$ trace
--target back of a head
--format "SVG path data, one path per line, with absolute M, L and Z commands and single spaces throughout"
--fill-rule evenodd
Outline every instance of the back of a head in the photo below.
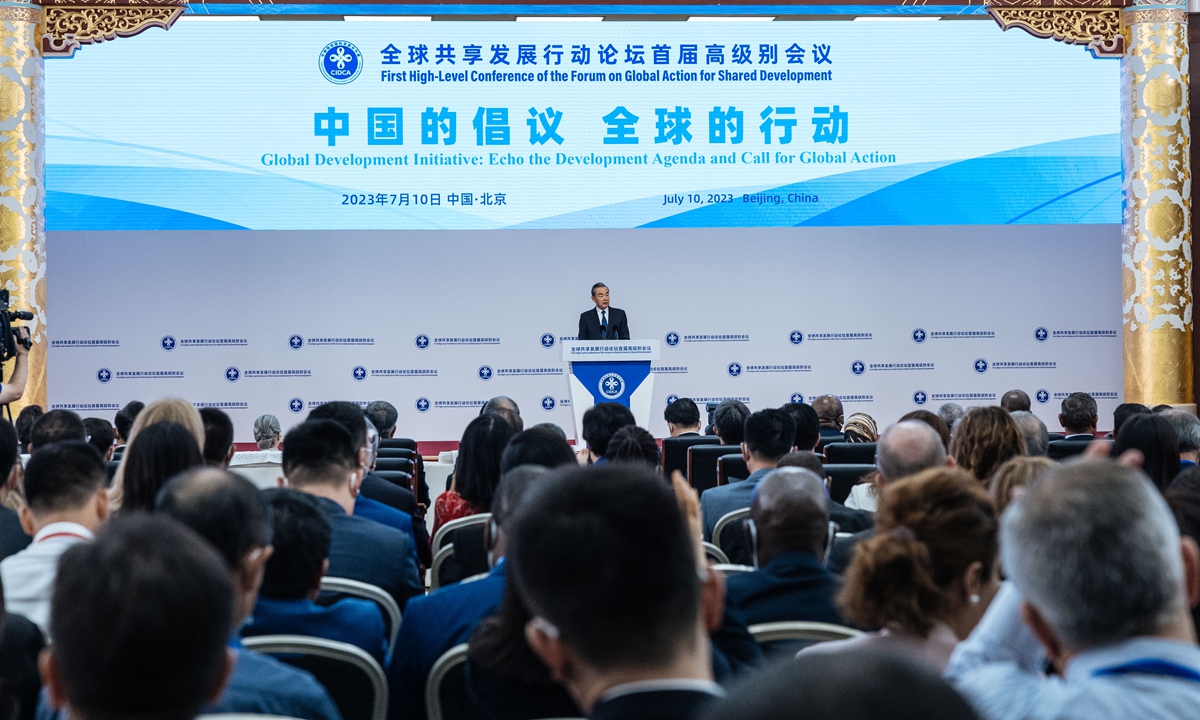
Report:
M 699 426 L 700 422 L 700 412 L 695 402 L 689 398 L 679 398 L 667 405 L 664 411 L 664 420 L 669 423 L 682 428 L 689 428 Z
M 859 544 L 844 578 L 844 585 L 838 600 L 845 617 L 859 627 L 884 627 L 924 636 L 952 609 L 961 586 L 954 586 L 974 562 L 982 563 L 981 578 L 989 578 L 997 558 L 998 521 L 993 501 L 971 474 L 959 469 L 942 467 L 889 484 L 880 499 L 873 537 Z
M 551 468 L 575 462 L 575 456 L 564 436 L 547 427 L 535 426 L 512 437 L 502 453 L 500 461 L 500 472 L 505 473 L 514 468 L 523 465 L 535 465 Z
M 51 604 L 52 659 L 65 692 L 71 716 L 79 720 L 117 720 L 123 718 L 154 718 L 164 720 L 191 720 L 218 689 L 227 665 L 227 643 L 233 615 L 233 592 L 230 575 L 213 549 L 193 532 L 165 518 L 137 515 L 115 519 L 99 532 L 95 542 L 77 544 L 65 552 L 59 564 Z
M 398 419 L 398 411 L 390 402 L 379 400 L 368 404 L 365 411 L 369 420 L 374 424 L 382 437 L 391 437 L 395 430 Z
M 795 437 L 795 423 L 789 413 L 776 409 L 766 409 L 751 414 L 745 419 L 743 431 L 744 442 L 749 453 L 763 462 L 776 463 L 791 450 Z
M 172 477 L 194 467 L 204 465 L 200 448 L 192 434 L 182 425 L 169 421 L 156 423 L 140 429 L 131 442 L 124 457 L 124 497 L 121 507 L 122 512 L 153 509 L 157 493 Z
M 215 547 L 230 569 L 240 568 L 247 554 L 253 550 L 271 544 L 270 514 L 261 493 L 252 483 L 238 475 L 222 469 L 201 467 L 176 477 L 166 484 L 157 498 L 155 512 L 170 517 L 189 527 Z
M 955 424 L 965 416 L 965 411 L 960 404 L 948 402 L 940 406 L 937 411 L 937 415 L 942 418 L 950 430 L 952 435 L 955 431 Z
M 496 491 L 491 508 L 492 520 L 500 527 L 506 527 L 510 518 L 521 508 L 530 491 L 537 483 L 550 477 L 550 469 L 539 465 L 519 465 L 505 472 L 502 476 Z
M 118 411 L 114 419 L 114 428 L 122 441 L 127 441 L 130 435 L 131 430 L 137 417 L 145 407 L 145 403 L 136 400 L 128 403 Z
M 501 475 L 501 458 L 506 446 L 514 434 L 511 425 L 497 413 L 489 413 L 473 419 L 466 428 L 460 442 L 458 455 L 455 465 L 455 485 L 459 495 L 481 513 L 491 506 L 495 490 Z
M 738 686 L 706 716 L 707 720 L 975 720 L 977 715 L 967 702 L 944 680 L 929 669 L 898 655 L 857 651 L 846 651 L 832 654 L 802 654 L 793 661 L 779 664 L 754 675 Z
M 348 482 L 349 474 L 358 467 L 358 456 L 354 439 L 348 430 L 338 421 L 326 419 L 311 419 L 292 428 L 285 437 L 282 455 L 282 468 L 284 475 L 292 485 L 299 487 L 313 484 L 338 485 Z
M 864 413 L 853 413 L 846 421 L 842 430 L 845 442 L 858 443 L 870 443 L 877 442 L 878 434 L 876 422 L 872 417 Z
M 1027 411 L 1018 411 L 1010 414 L 1020 430 L 1026 444 L 1027 455 L 1037 457 L 1046 456 L 1048 451 L 1049 439 L 1048 431 L 1045 425 L 1038 417 Z
M 939 435 L 930 425 L 917 420 L 905 420 L 887 428 L 880 438 L 876 452 L 877 467 L 884 481 L 891 482 L 914 475 L 925 470 L 946 465 L 946 454 Z
M 898 422 L 910 420 L 915 420 L 927 424 L 937 432 L 942 441 L 945 451 L 949 452 L 951 437 L 950 427 L 946 423 L 940 416 L 927 410 L 920 409 L 908 413 L 900 417 Z
M 1023 434 L 1008 412 L 997 406 L 972 408 L 963 418 L 956 429 L 952 442 L 951 452 L 958 466 L 970 472 L 982 482 L 986 482 L 1000 465 L 1012 457 L 1026 454 L 1026 448 Z
M 1178 437 L 1172 424 L 1166 417 L 1166 413 L 1134 415 L 1125 422 L 1116 438 L 1113 449 L 1113 456 L 1118 457 L 1128 449 L 1138 449 L 1143 455 L 1142 470 L 1160 490 L 1165 490 L 1179 472 L 1180 468 L 1179 454 L 1180 450 Z
M 607 450 L 608 443 L 613 435 L 622 427 L 636 424 L 633 414 L 628 408 L 617 403 L 598 403 L 585 412 L 582 421 L 582 436 L 592 453 L 598 457 L 603 457 Z
M 90 444 L 79 441 L 66 441 L 45 445 L 32 455 L 25 469 L 24 485 L 26 502 L 33 513 L 42 515 L 78 509 L 86 505 L 106 483 L 107 477 L 102 459 Z
M 86 441 L 91 445 L 104 457 L 114 443 L 113 426 L 105 419 L 91 417 L 83 419 L 86 435 Z
M 713 430 L 724 445 L 739 445 L 744 439 L 744 427 L 746 419 L 750 414 L 749 408 L 741 401 L 733 400 L 726 400 L 721 402 L 713 412 Z
M 1114 438 L 1119 434 L 1119 430 L 1127 419 L 1132 416 L 1138 414 L 1147 414 L 1151 412 L 1147 406 L 1139 403 L 1121 403 L 1113 410 L 1113 426 L 1112 435 Z
M 1179 534 L 1165 501 L 1141 472 L 1108 461 L 1084 460 L 1066 464 L 1031 487 L 1005 512 L 1001 543 L 1004 568 L 1027 602 L 1033 605 L 1055 632 L 1065 648 L 1076 651 L 1158 632 L 1165 618 L 1186 604 Z
M 213 465 L 223 465 L 233 444 L 234 438 L 234 426 L 230 416 L 218 408 L 206 407 L 199 410 L 205 432 L 205 441 L 202 452 L 206 464 Z
M 809 405 L 802 403 L 788 403 L 780 408 L 791 416 L 796 425 L 796 429 L 793 446 L 800 451 L 811 451 L 817 444 L 820 437 L 820 421 L 815 410 Z
M 332 401 L 319 406 L 310 411 L 307 420 L 331 420 L 338 423 L 350 433 L 356 451 L 366 445 L 368 437 L 366 416 L 361 408 L 356 404 L 345 401 Z
M 181 398 L 165 398 L 155 401 L 146 406 L 138 415 L 127 438 L 131 443 L 142 430 L 152 425 L 162 422 L 172 422 L 180 424 L 190 432 L 196 441 L 198 447 L 203 448 L 205 443 L 205 436 L 203 422 L 197 409 L 189 402 Z
M 51 443 L 69 441 L 87 442 L 87 433 L 83 421 L 76 413 L 66 410 L 51 410 L 37 419 L 33 426 L 31 433 L 31 443 L 33 451 Z
M 1057 466 L 1055 462 L 1044 456 L 1018 456 L 1007 461 L 996 470 L 989 485 L 989 491 L 996 506 L 998 515 L 1002 515 L 1012 501 L 1017 490 L 1028 487 Z
M 823 478 L 825 474 L 821 456 L 812 451 L 795 451 L 789 453 L 779 460 L 777 468 L 794 467 L 801 468 L 809 470 L 818 476 Z
M 659 449 L 655 438 L 646 430 L 635 425 L 627 425 L 616 432 L 609 441 L 605 457 L 608 462 L 637 462 L 644 463 L 653 468 L 658 466 L 660 459 Z
M 750 509 L 750 517 L 756 524 L 758 548 L 767 561 L 776 554 L 784 552 L 806 552 L 819 556 L 827 537 L 829 517 L 828 500 L 822 476 L 806 469 L 793 467 L 777 470 L 769 474 L 759 486 Z
M 479 414 L 482 416 L 498 410 L 505 410 L 511 412 L 519 417 L 520 415 L 519 407 L 513 399 L 507 396 L 497 396 L 488 400 L 481 408 Z
M 671 487 L 649 471 L 630 465 L 561 469 L 539 482 L 511 523 L 510 578 L 530 612 L 556 626 L 562 640 L 586 662 L 604 671 L 627 667 L 656 668 L 674 660 L 680 652 L 693 649 L 699 606 L 700 583 L 694 546 Z
M 9 476 L 22 450 L 19 446 L 18 435 L 13 425 L 4 418 L 0 418 L 0 485 Z
M 1097 406 L 1093 397 L 1083 392 L 1073 392 L 1062 401 L 1060 408 L 1064 430 L 1070 433 L 1085 433 L 1094 430 L 1097 413 Z
M 278 437 L 281 432 L 281 424 L 276 416 L 269 414 L 264 414 L 255 420 L 253 427 L 253 432 L 256 443 L 259 449 L 272 449 L 276 447 Z
M 844 411 L 840 399 L 832 395 L 824 395 L 813 399 L 812 406 L 818 416 L 821 427 L 840 429 L 844 416 Z
M 29 405 L 22 409 L 14 422 L 14 426 L 23 452 L 26 452 L 32 436 L 32 427 L 36 422 L 45 412 L 41 406 L 35 405 Z
M 1200 450 L 1200 418 L 1194 414 L 1183 410 L 1173 409 L 1160 414 L 1172 425 L 1176 433 L 1180 453 L 1195 453 Z
M 1031 410 L 1031 400 L 1027 393 L 1019 389 L 1015 389 L 1007 392 L 1001 397 L 1000 406 L 1011 413 L 1022 411 L 1027 412 Z
M 270 489 L 262 492 L 263 499 L 270 508 L 273 527 L 271 541 L 274 551 L 266 565 L 260 595 L 271 599 L 296 600 L 304 598 L 319 585 L 324 562 L 328 558 L 331 541 L 331 526 L 317 499 L 311 495 L 288 489 Z

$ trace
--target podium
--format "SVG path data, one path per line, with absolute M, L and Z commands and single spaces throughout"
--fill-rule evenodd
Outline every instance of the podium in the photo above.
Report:
M 658 340 L 601 340 L 597 341 L 569 341 L 562 343 L 562 359 L 570 364 L 569 376 L 571 402 L 574 414 L 576 446 L 582 447 L 582 422 L 584 413 L 597 403 L 614 402 L 623 405 L 631 410 L 638 425 L 647 428 L 651 417 L 653 377 L 651 373 L 651 362 L 659 357 Z

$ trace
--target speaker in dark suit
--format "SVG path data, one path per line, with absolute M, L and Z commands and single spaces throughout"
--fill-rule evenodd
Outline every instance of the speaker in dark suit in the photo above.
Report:
M 592 309 L 580 315 L 578 340 L 629 340 L 630 336 L 626 314 L 623 310 L 609 306 L 609 289 L 602 283 L 598 283 L 593 286 L 591 297 L 596 306 Z

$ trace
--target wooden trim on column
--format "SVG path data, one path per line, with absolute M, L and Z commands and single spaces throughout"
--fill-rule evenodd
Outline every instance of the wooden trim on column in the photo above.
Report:
M 1200 73 L 1189 73 L 1189 98 L 1193 100 L 1189 108 L 1189 125 L 1194 128 L 1200 120 L 1200 89 Z M 1188 37 L 1189 53 L 1200 52 L 1200 13 L 1188 13 Z M 1200 333 L 1193 332 L 1193 387 L 1200 389 L 1200 365 L 1197 364 L 1200 359 Z M 1195 178 L 1200 177 L 1200 152 L 1192 152 L 1190 160 L 1191 177 Z M 1194 293 L 1200 285 L 1197 284 L 1200 279 L 1200 263 L 1193 262 L 1191 282 Z M 1191 209 L 1190 227 L 1195 228 L 1197 204 L 1193 198 Z

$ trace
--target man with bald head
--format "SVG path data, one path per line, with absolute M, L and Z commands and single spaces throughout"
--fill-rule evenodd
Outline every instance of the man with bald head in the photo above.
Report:
M 824 558 L 829 538 L 829 516 L 824 484 L 819 476 L 807 469 L 791 467 L 774 471 L 762 481 L 752 502 L 749 517 L 743 527 L 757 568 L 754 572 L 735 574 L 727 579 L 726 601 L 729 608 L 739 610 L 748 624 L 783 621 L 814 621 L 841 624 L 842 620 L 834 605 L 834 597 L 838 589 L 837 579 L 824 568 Z
M 1011 413 L 1021 411 L 1027 412 L 1031 410 L 1031 400 L 1027 393 L 1019 389 L 1015 389 L 1007 392 L 1001 397 L 1000 406 Z
M 821 437 L 841 435 L 844 421 L 844 413 L 841 401 L 834 395 L 823 395 L 813 400 L 812 405 L 818 416 L 819 422 L 819 430 Z

